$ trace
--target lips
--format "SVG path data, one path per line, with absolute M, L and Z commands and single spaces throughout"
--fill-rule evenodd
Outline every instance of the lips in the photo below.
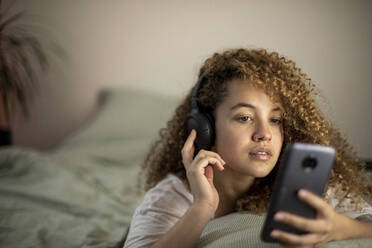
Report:
M 263 160 L 267 160 L 271 158 L 272 157 L 272 153 L 270 149 L 263 147 L 253 148 L 249 153 L 249 155 L 252 159 Z

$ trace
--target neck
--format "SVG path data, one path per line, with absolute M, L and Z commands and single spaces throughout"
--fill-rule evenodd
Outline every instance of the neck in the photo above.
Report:
M 216 212 L 215 217 L 223 216 L 230 213 L 234 211 L 236 202 L 251 186 L 254 180 L 254 177 L 240 174 L 232 170 L 227 166 L 225 166 L 225 170 L 221 172 L 214 168 L 214 184 L 218 192 L 220 201 L 218 208 Z

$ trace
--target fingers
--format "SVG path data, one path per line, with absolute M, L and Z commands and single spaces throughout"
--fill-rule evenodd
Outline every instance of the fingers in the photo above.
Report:
M 205 169 L 205 175 L 208 180 L 213 182 L 213 170 L 211 166 L 207 166 Z
M 192 173 L 201 174 L 201 173 L 205 174 L 205 168 L 209 165 L 215 165 L 220 171 L 224 170 L 223 164 L 220 161 L 220 160 L 213 157 L 207 156 L 207 157 L 195 159 L 193 162 L 186 170 L 188 173 Z
M 304 235 L 298 235 L 278 230 L 274 230 L 271 234 L 272 237 L 290 245 L 297 247 L 307 245 L 319 245 L 332 240 L 331 235 L 334 224 L 333 220 L 335 215 L 333 208 L 325 202 L 322 198 L 307 190 L 301 189 L 298 193 L 299 198 L 317 211 L 317 215 L 316 219 L 308 219 L 288 213 L 283 212 L 279 212 L 275 214 L 274 218 L 276 221 L 284 223 L 309 233 Z
M 327 241 L 332 226 L 329 221 L 330 218 L 332 218 L 333 210 L 323 199 L 311 192 L 306 190 L 301 189 L 298 193 L 298 197 L 306 203 L 313 207 L 318 213 L 316 219 L 309 219 L 288 213 L 282 212 L 281 211 L 275 214 L 274 219 L 279 222 L 281 222 L 307 232 L 310 234 L 298 235 L 278 230 L 274 230 L 271 234 L 272 238 L 278 239 L 285 243 L 296 246 L 300 246 L 312 244 L 321 244 Z
M 226 164 L 224 160 L 220 157 L 220 155 L 216 153 L 211 151 L 202 150 L 201 149 L 195 158 L 195 161 L 199 161 L 207 158 L 213 158 L 218 161 L 218 163 L 214 163 L 221 172 L 224 168 L 225 163 Z M 214 161 L 213 159 L 212 161 Z
M 208 165 L 208 162 L 206 165 L 206 160 L 202 161 L 202 160 L 207 158 L 208 161 L 210 161 L 210 164 L 215 164 L 220 171 L 224 170 L 223 164 L 224 166 L 225 162 L 217 153 L 211 151 L 201 150 L 199 152 L 195 158 L 193 159 L 194 151 L 195 151 L 194 142 L 196 138 L 196 131 L 193 129 L 190 133 L 190 134 L 186 140 L 181 152 L 183 160 L 185 167 L 189 167 L 193 161 L 194 160 L 195 164 L 199 164 L 204 166 L 204 167 Z
M 331 212 L 333 210 L 322 198 L 307 190 L 303 189 L 300 189 L 298 193 L 298 197 L 303 201 L 310 205 L 311 206 L 315 209 L 316 209 L 318 213 L 322 214 L 324 216 L 328 216 Z
M 275 214 L 274 219 L 275 221 L 284 223 L 297 228 L 298 229 L 309 232 L 314 232 L 323 233 L 327 231 L 327 227 L 326 223 L 322 220 L 316 220 L 308 219 L 298 216 L 287 213 L 281 212 L 279 212 Z
M 314 244 L 319 244 L 324 242 L 320 241 L 323 239 L 317 234 L 311 233 L 312 234 L 298 235 L 289 233 L 278 230 L 273 230 L 271 233 L 271 237 L 272 237 L 279 240 L 283 242 L 283 243 L 290 244 L 290 246 L 297 247 L 301 246 L 302 247 L 306 245 L 312 245 L 308 247 L 313 247 Z

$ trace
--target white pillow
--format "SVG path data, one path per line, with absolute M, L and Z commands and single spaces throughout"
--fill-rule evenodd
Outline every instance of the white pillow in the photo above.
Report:
M 79 130 L 69 137 L 63 144 L 68 144 L 99 140 L 133 139 L 144 138 L 153 138 L 157 135 L 158 131 L 161 127 L 165 127 L 167 122 L 172 115 L 179 102 L 177 98 L 139 90 L 119 88 L 103 89 L 99 97 L 98 110 L 94 118 Z

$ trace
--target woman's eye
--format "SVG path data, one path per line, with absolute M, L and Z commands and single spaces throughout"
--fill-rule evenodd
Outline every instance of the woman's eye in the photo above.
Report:
M 283 122 L 281 121 L 283 120 L 274 118 L 270 120 L 272 121 L 271 122 L 275 124 L 280 124 Z
M 240 116 L 239 115 L 238 120 L 242 122 L 246 122 L 252 120 L 252 118 L 248 116 Z

